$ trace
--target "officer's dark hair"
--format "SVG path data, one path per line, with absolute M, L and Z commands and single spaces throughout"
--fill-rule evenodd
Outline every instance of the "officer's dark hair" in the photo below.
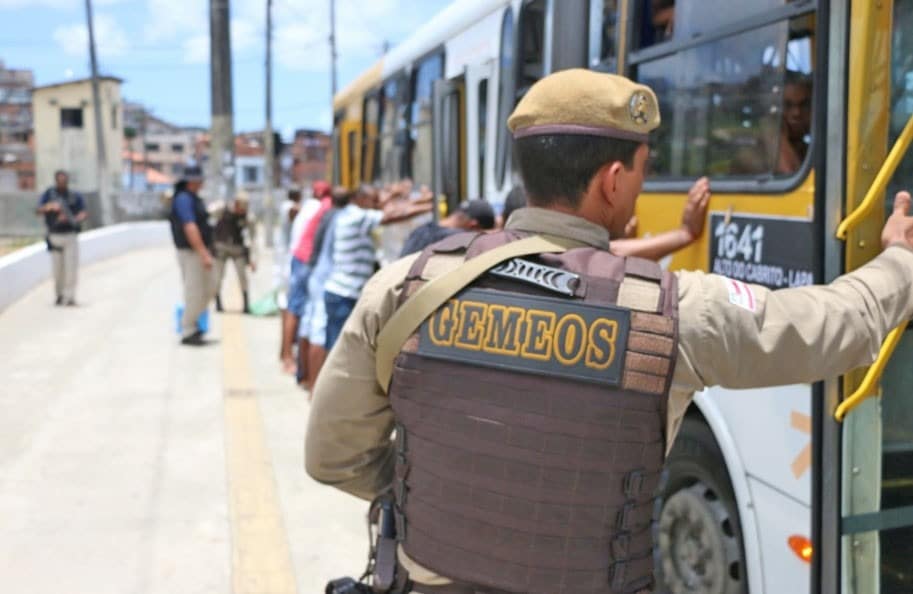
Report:
M 54 177 L 55 181 L 58 176 L 63 175 L 69 179 L 69 175 L 68 174 L 65 170 L 59 169 L 54 172 Z
M 516 139 L 514 145 L 516 159 L 526 192 L 529 205 L 543 207 L 559 204 L 577 209 L 592 179 L 603 166 L 616 161 L 621 162 L 626 169 L 632 169 L 634 162 L 634 156 L 641 143 L 633 141 L 584 135 L 537 135 Z
M 179 180 L 174 186 L 172 195 L 176 197 L 180 193 L 186 191 L 188 184 L 186 180 Z

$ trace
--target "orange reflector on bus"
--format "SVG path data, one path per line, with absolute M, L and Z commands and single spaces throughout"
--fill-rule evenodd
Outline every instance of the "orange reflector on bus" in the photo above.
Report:
M 807 563 L 811 561 L 813 553 L 813 546 L 811 541 L 806 537 L 797 535 L 789 536 L 788 543 L 789 547 L 792 551 L 797 556 L 803 561 Z

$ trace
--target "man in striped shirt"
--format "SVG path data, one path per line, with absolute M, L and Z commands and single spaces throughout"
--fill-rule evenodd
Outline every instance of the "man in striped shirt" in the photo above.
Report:
M 403 201 L 385 204 L 382 210 L 378 210 L 378 191 L 370 186 L 362 185 L 348 205 L 338 213 L 334 222 L 333 269 L 325 286 L 324 298 L 327 316 L 326 349 L 331 350 L 368 279 L 373 275 L 376 266 L 375 249 L 372 233 L 379 225 L 406 219 L 431 210 L 431 204 L 427 202 L 415 202 Z

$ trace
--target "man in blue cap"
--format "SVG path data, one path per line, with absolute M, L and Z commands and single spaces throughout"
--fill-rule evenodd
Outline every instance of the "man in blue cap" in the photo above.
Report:
M 214 294 L 212 269 L 213 259 L 211 252 L 213 241 L 213 232 L 208 220 L 208 215 L 205 204 L 197 194 L 204 183 L 200 167 L 192 166 L 186 168 L 180 181 L 176 184 L 169 216 L 184 287 L 184 309 L 181 322 L 182 345 L 201 346 L 205 344 L 204 334 L 196 322 L 206 309 Z

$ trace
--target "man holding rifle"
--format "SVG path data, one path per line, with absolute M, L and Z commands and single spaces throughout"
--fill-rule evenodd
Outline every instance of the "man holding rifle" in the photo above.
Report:
M 44 216 L 47 229 L 47 245 L 52 257 L 52 264 L 55 283 L 56 306 L 76 306 L 75 295 L 79 258 L 78 232 L 81 228 L 81 224 L 88 217 L 83 196 L 68 189 L 68 173 L 59 169 L 55 174 L 55 186 L 46 190 L 39 200 L 37 214 Z

